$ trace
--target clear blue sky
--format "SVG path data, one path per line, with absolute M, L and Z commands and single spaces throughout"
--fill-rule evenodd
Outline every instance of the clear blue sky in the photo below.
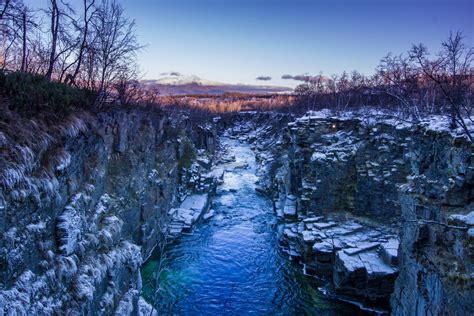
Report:
M 321 71 L 327 75 L 355 69 L 367 74 L 371 74 L 381 58 L 389 52 L 400 53 L 407 51 L 413 43 L 424 42 L 431 51 L 439 49 L 441 41 L 447 37 L 450 31 L 462 30 L 467 37 L 466 44 L 473 46 L 474 26 L 474 0 L 308 0 L 124 0 L 127 14 L 136 20 L 140 43 L 148 45 L 139 55 L 139 62 L 146 79 L 156 78 L 160 73 L 171 71 L 197 75 L 203 78 L 230 83 L 256 84 L 261 82 L 254 80 L 258 76 L 270 76 L 274 79 L 267 84 L 293 86 L 298 82 L 280 79 L 283 74 L 316 74 Z

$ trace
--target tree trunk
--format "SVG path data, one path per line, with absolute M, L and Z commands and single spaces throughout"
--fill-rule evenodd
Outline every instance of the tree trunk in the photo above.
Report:
M 25 10 L 22 14 L 22 24 L 23 28 L 22 41 L 23 39 L 22 48 L 22 55 L 21 72 L 25 72 L 26 70 L 26 61 L 27 41 L 27 18 Z
M 59 12 L 56 0 L 51 0 L 52 7 L 51 10 L 51 31 L 52 39 L 50 56 L 48 69 L 46 74 L 46 78 L 49 80 L 51 79 L 54 67 L 54 63 L 56 58 L 56 49 L 58 37 L 59 25 Z
M 87 4 L 87 0 L 84 0 L 83 5 L 84 3 L 84 25 L 83 36 L 80 48 L 77 62 L 76 67 L 73 74 L 71 75 L 70 79 L 70 83 L 73 84 L 75 83 L 75 80 L 80 70 L 81 65 L 82 63 L 84 52 L 87 46 L 87 38 L 90 19 L 89 17 L 88 19 L 88 12 L 90 9 L 94 4 L 95 0 L 93 0 L 88 6 Z M 94 14 L 93 12 L 92 15 Z

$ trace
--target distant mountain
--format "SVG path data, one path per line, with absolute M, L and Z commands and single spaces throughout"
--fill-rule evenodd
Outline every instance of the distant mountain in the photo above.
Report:
M 226 85 L 220 82 L 203 79 L 195 75 L 184 75 L 180 73 L 176 72 L 171 72 L 169 73 L 165 73 L 161 74 L 161 77 L 154 80 L 154 84 L 167 85 L 185 85 L 189 84 L 210 85 Z
M 208 94 L 217 95 L 231 92 L 236 93 L 258 94 L 275 93 L 288 93 L 293 91 L 293 89 L 286 87 L 253 85 L 237 84 L 228 84 L 220 82 L 203 79 L 194 75 L 185 75 L 175 72 L 161 74 L 160 78 L 152 80 L 142 80 L 141 82 L 145 88 L 146 87 L 156 89 L 162 95 L 174 95 L 197 94 Z

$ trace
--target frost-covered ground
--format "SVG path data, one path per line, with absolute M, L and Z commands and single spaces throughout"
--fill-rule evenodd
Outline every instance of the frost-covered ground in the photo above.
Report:
M 337 112 L 328 109 L 324 109 L 317 111 L 309 111 L 304 115 L 296 119 L 302 121 L 309 119 L 326 119 L 349 120 L 359 120 L 367 126 L 372 126 L 379 123 L 382 123 L 395 126 L 400 129 L 407 128 L 412 128 L 418 126 L 428 130 L 439 132 L 447 132 L 456 137 L 466 137 L 466 132 L 460 125 L 455 128 L 451 128 L 451 118 L 446 115 L 429 115 L 418 120 L 404 117 L 402 114 L 391 111 L 378 109 L 367 108 L 363 108 L 358 110 Z M 464 118 L 467 128 L 472 135 L 474 132 L 474 116 Z

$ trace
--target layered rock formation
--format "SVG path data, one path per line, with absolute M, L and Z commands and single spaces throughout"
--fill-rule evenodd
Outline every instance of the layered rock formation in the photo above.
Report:
M 474 275 L 471 212 L 473 208 L 473 146 L 465 138 L 427 122 L 408 124 L 378 117 L 370 120 L 363 117 L 333 117 L 324 113 L 310 113 L 291 122 L 274 114 L 259 114 L 252 120 L 246 112 L 233 130 L 235 136 L 253 143 L 261 168 L 260 191 L 273 199 L 276 212 L 282 223 L 279 229 L 282 249 L 304 265 L 305 272 L 327 280 L 326 292 L 346 299 L 359 301 L 370 307 L 381 307 L 398 315 L 419 314 L 446 314 L 461 315 L 472 312 Z
M 213 169 L 217 127 L 227 131 L 225 135 L 252 143 L 260 167 L 258 191 L 272 199 L 279 222 L 280 247 L 291 258 L 301 262 L 306 273 L 326 281 L 325 291 L 328 295 L 391 311 L 396 315 L 429 314 L 465 315 L 474 313 L 474 212 L 474 157 L 472 144 L 461 136 L 423 124 L 404 124 L 380 118 L 369 120 L 352 116 L 345 118 L 312 113 L 296 119 L 286 114 L 248 112 L 223 117 L 212 125 L 191 124 L 185 117 L 173 118 L 151 109 L 117 109 L 72 119 L 55 128 L 56 134 L 37 133 L 37 144 L 28 144 L 11 133 L 0 132 L 0 141 L 2 149 L 0 175 L 0 265 L 1 269 L 0 309 L 9 314 L 51 314 L 58 310 L 81 314 L 135 314 L 152 312 L 139 294 L 141 286 L 139 267 L 159 242 L 164 230 L 174 237 L 187 230 L 202 217 L 212 216 L 212 212 L 204 215 L 222 170 Z M 34 133 L 37 125 L 33 120 L 30 125 Z
M 11 155 L 2 160 L 0 202 L 0 264 L 1 268 L 0 313 L 23 315 L 54 314 L 62 310 L 75 314 L 138 314 L 146 305 L 143 299 L 139 299 L 141 287 L 140 266 L 159 241 L 160 230 L 168 224 L 162 222 L 174 220 L 166 214 L 172 208 L 197 197 L 190 194 L 198 194 L 203 210 L 207 205 L 207 199 L 214 193 L 216 178 L 209 172 L 216 140 L 212 126 L 199 126 L 191 123 L 184 117 L 172 118 L 152 109 L 135 108 L 115 110 L 74 119 L 60 127 L 62 134 L 52 135 L 47 132 L 37 135 L 38 140 L 49 139 L 36 151 L 16 141 L 13 134 L 0 133 L 1 147 L 25 155 L 23 160 L 8 159 Z M 191 224 L 200 216 L 194 206 L 183 221 L 187 223 L 191 215 Z M 186 211 L 186 205 L 181 205 L 181 214 Z

